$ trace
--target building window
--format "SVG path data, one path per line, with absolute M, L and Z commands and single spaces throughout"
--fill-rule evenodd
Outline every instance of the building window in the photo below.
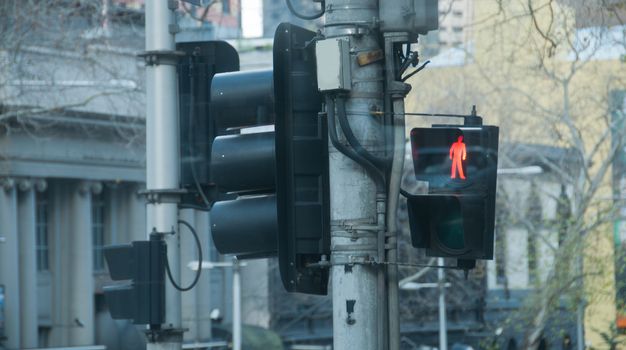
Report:
M 536 238 L 534 232 L 528 232 L 527 240 L 528 258 L 528 268 L 529 280 L 532 284 L 536 282 L 537 274 L 538 259 L 537 244 Z
M 49 217 L 49 209 L 47 192 L 38 192 L 36 196 L 36 254 L 37 271 L 49 271 L 49 233 L 48 229 Z
M 463 31 L 463 28 L 459 26 L 454 26 L 453 28 L 452 26 L 452 31 L 455 33 L 459 33 Z
M 92 195 L 92 223 L 93 245 L 93 265 L 94 271 L 99 271 L 104 270 L 104 259 L 103 255 L 104 239 L 104 218 L 105 202 L 102 194 Z
M 503 187 L 499 186 L 497 191 L 496 204 L 495 230 L 496 232 L 495 238 L 496 242 L 495 249 L 495 261 L 496 283 L 507 287 L 506 264 L 506 240 L 505 233 L 507 228 L 507 224 L 511 222 L 511 216 L 507 205 L 510 201 L 509 197 Z
M 222 0 L 222 13 L 225 14 L 230 14 L 231 9 L 230 8 L 230 0 Z
M 565 240 L 567 236 L 569 223 L 571 219 L 571 204 L 567 195 L 565 185 L 561 185 L 561 191 L 558 199 L 556 212 L 557 211 L 558 238 L 559 247 L 561 246 Z
M 526 215 L 527 224 L 526 228 L 528 233 L 527 241 L 528 257 L 528 263 L 529 281 L 532 283 L 536 282 L 538 264 L 539 260 L 537 238 L 543 227 L 543 208 L 536 183 L 532 183 L 530 193 L 528 199 L 528 207 Z
M 38 330 L 38 347 L 43 348 L 45 348 L 49 346 L 50 340 L 49 342 L 51 328 L 49 327 L 39 327 Z

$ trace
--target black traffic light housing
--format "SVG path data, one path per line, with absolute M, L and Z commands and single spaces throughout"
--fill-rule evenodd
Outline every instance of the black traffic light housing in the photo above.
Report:
M 130 280 L 122 284 L 107 285 L 103 288 L 106 302 L 113 319 L 131 319 L 134 324 L 143 324 L 158 326 L 164 322 L 165 312 L 165 289 L 164 285 L 166 250 L 166 244 L 159 235 L 153 233 L 149 241 L 135 241 L 130 244 L 108 246 L 104 248 L 104 256 L 107 263 L 112 280 Z
M 426 249 L 427 256 L 456 258 L 460 268 L 473 268 L 477 259 L 493 259 L 495 208 L 495 198 L 497 171 L 498 139 L 499 127 L 482 125 L 481 118 L 474 116 L 467 116 L 465 125 L 436 125 L 431 128 L 415 128 L 411 130 L 411 145 L 416 180 L 428 182 L 428 194 L 406 194 L 412 242 L 413 246 Z
M 210 158 L 212 141 L 219 132 L 210 113 L 209 107 L 211 83 L 214 75 L 219 73 L 239 70 L 239 57 L 235 49 L 229 43 L 222 41 L 176 43 L 176 50 L 181 53 L 177 66 L 179 97 L 179 114 L 181 188 L 186 190 L 181 199 L 180 206 L 205 210 L 209 210 L 210 203 L 215 200 L 216 195 L 210 179 Z
M 322 108 L 322 96 L 318 89 L 317 82 L 314 39 L 315 33 L 290 24 L 281 24 L 277 29 L 274 41 L 274 86 L 277 118 L 275 124 L 276 136 L 278 228 L 278 248 L 281 277 L 287 290 L 319 294 L 327 294 L 328 270 L 308 267 L 321 261 L 323 254 L 330 260 L 330 207 L 327 120 L 318 115 Z
M 211 175 L 218 191 L 238 194 L 236 199 L 216 202 L 211 211 L 213 241 L 221 254 L 234 254 L 241 258 L 266 257 L 278 254 L 281 279 L 287 291 L 315 294 L 327 294 L 328 270 L 319 268 L 319 262 L 330 256 L 330 220 L 327 127 L 326 120 L 318 115 L 322 108 L 322 98 L 317 86 L 315 56 L 315 33 L 291 24 L 283 23 L 277 29 L 273 45 L 274 70 L 223 73 L 215 75 L 211 89 L 211 115 L 218 129 L 225 131 L 213 141 L 211 160 Z M 251 132 L 245 128 L 264 126 L 263 132 Z

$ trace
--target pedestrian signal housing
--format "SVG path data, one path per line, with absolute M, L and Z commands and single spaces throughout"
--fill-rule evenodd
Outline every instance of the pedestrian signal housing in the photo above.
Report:
M 411 147 L 416 180 L 427 183 L 428 194 L 407 194 L 407 198 L 412 242 L 413 246 L 426 249 L 427 256 L 457 258 L 459 267 L 472 269 L 476 259 L 493 259 L 496 178 L 497 172 L 498 138 L 498 126 L 468 125 L 466 126 L 437 126 L 430 128 L 415 128 L 411 130 Z
M 109 285 L 103 288 L 106 302 L 113 319 L 127 319 L 132 320 L 134 324 L 160 325 L 164 322 L 165 312 L 165 289 L 164 285 L 166 250 L 166 244 L 158 234 L 152 234 L 149 241 L 135 241 L 129 244 L 106 246 L 104 250 L 104 256 L 108 266 L 111 279 L 115 281 L 120 280 L 129 280 L 125 283 Z

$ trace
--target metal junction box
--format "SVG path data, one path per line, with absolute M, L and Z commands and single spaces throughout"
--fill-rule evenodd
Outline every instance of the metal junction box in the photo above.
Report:
M 347 40 L 334 38 L 318 41 L 316 45 L 316 55 L 317 75 L 318 87 L 320 91 L 347 90 L 351 90 L 351 80 L 349 42 Z
M 425 34 L 429 31 L 438 29 L 438 0 L 379 0 L 379 14 L 381 22 L 381 32 L 406 32 L 414 34 Z

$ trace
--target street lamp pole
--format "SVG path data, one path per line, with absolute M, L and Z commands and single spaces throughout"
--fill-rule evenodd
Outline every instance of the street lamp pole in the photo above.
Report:
M 439 350 L 447 350 L 447 336 L 446 315 L 445 292 L 445 272 L 443 268 L 438 268 L 438 277 L 439 299 Z M 438 258 L 438 266 L 444 266 L 444 258 Z
M 232 327 L 233 337 L 233 350 L 241 350 L 242 342 L 242 333 L 241 310 L 241 294 L 240 271 L 240 267 L 239 262 L 237 258 L 233 258 L 232 266 L 233 270 L 233 281 L 232 285 L 233 291 L 233 323 Z

